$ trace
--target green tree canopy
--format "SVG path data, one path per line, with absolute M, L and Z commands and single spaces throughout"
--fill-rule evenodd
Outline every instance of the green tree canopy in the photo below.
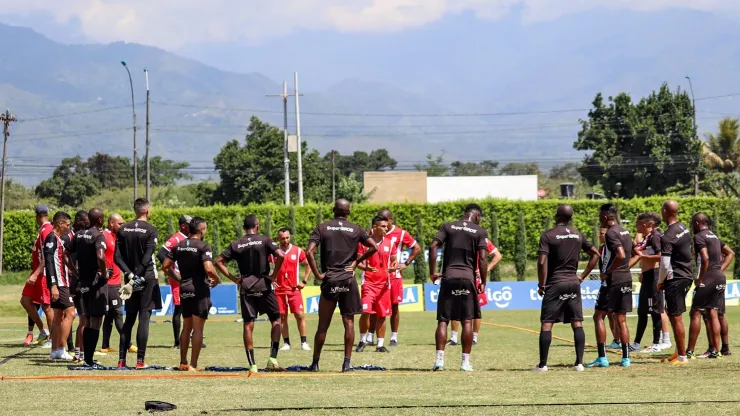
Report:
M 54 171 L 52 177 L 41 182 L 36 188 L 36 195 L 42 198 L 49 198 L 55 200 L 58 205 L 63 206 L 77 206 L 81 205 L 85 198 L 97 194 L 100 190 L 100 183 L 96 177 L 90 171 L 86 163 L 82 160 L 80 156 L 63 159 L 61 163 Z
M 485 160 L 479 163 L 455 161 L 450 164 L 450 176 L 493 176 L 497 174 L 496 171 L 500 163 L 490 160 Z
M 499 172 L 500 175 L 538 175 L 541 173 L 538 164 L 535 162 L 518 163 L 514 162 L 513 163 L 509 163 L 501 168 Z

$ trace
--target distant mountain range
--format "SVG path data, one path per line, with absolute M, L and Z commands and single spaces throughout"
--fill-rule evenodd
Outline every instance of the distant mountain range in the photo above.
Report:
M 282 85 L 274 81 L 296 67 L 301 73 L 301 121 L 304 140 L 323 153 L 335 148 L 341 152 L 387 148 L 399 162 L 399 169 L 410 169 L 428 153 L 446 152 L 446 159 L 516 161 L 535 160 L 545 167 L 581 158 L 571 149 L 580 118 L 584 118 L 594 94 L 601 91 L 608 95 L 628 90 L 637 98 L 667 81 L 674 87 L 688 85 L 683 76 L 691 74 L 698 99 L 740 92 L 735 73 L 740 65 L 740 29 L 736 22 L 707 13 L 679 10 L 650 13 L 597 10 L 545 23 L 523 24 L 514 19 L 493 23 L 476 20 L 468 15 L 454 16 L 418 29 L 385 36 L 347 34 L 342 41 L 331 42 L 332 33 L 306 32 L 298 43 L 275 42 L 259 47 L 194 46 L 178 52 L 230 71 L 223 70 L 153 47 L 125 43 L 73 45 L 58 43 L 27 28 L 0 25 L 0 38 L 11 39 L 0 54 L 0 105 L 9 108 L 21 121 L 12 126 L 9 169 L 11 177 L 33 185 L 48 175 L 61 157 L 100 151 L 131 155 L 132 125 L 128 76 L 119 61 L 127 60 L 135 87 L 139 155 L 144 153 L 145 97 L 144 66 L 150 70 L 152 152 L 171 159 L 190 161 L 192 165 L 205 168 L 227 139 L 243 138 L 251 114 L 282 126 L 282 104 L 280 98 L 265 96 L 282 92 Z M 700 129 L 711 130 L 721 116 L 740 114 L 738 99 L 720 98 L 697 101 Z M 277 45 L 285 48 L 282 59 L 266 52 Z M 294 100 L 289 98 L 289 126 L 294 129 Z

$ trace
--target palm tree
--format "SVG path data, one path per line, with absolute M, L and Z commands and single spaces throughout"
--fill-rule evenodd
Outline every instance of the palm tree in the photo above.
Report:
M 719 130 L 717 134 L 706 134 L 706 140 L 703 144 L 702 155 L 704 161 L 710 169 L 724 173 L 732 173 L 740 168 L 740 121 L 736 118 L 725 118 L 719 121 Z

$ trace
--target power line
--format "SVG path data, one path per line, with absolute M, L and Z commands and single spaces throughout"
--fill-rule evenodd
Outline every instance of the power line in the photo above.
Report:
M 59 118 L 63 118 L 80 115 L 102 112 L 109 111 L 117 109 L 125 108 L 129 108 L 131 105 L 120 105 L 116 106 L 103 108 L 83 111 L 53 115 L 37 117 L 35 118 L 21 119 L 17 120 L 22 123 L 34 122 Z

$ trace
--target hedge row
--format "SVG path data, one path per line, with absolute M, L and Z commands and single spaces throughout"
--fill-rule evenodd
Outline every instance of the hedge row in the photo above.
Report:
M 268 228 L 275 234 L 281 226 L 296 229 L 295 242 L 304 247 L 319 217 L 326 219 L 331 218 L 331 206 L 312 204 L 301 207 L 294 207 L 294 224 L 290 219 L 290 207 L 274 204 L 265 205 L 225 206 L 167 209 L 153 208 L 151 221 L 160 231 L 160 241 L 164 240 L 177 224 L 177 218 L 183 214 L 204 217 L 209 223 L 208 241 L 218 248 L 226 247 L 229 241 L 242 233 L 241 226 L 244 216 L 249 213 L 254 213 L 261 219 L 263 231 Z M 535 258 L 540 233 L 551 223 L 556 207 L 561 201 L 510 201 L 489 199 L 476 201 L 483 209 L 486 217 L 482 225 L 491 231 L 490 214 L 495 212 L 498 223 L 499 248 L 508 259 L 514 258 L 518 216 L 523 213 L 525 223 L 527 257 Z M 420 219 L 425 239 L 430 241 L 443 222 L 459 218 L 468 200 L 433 204 L 403 203 L 388 205 L 395 217 L 395 223 L 417 235 L 417 220 Z M 33 213 L 29 211 L 11 211 L 6 213 L 4 267 L 8 270 L 24 270 L 30 268 L 30 251 L 36 235 Z M 685 198 L 680 201 L 680 220 L 687 224 L 694 212 L 705 211 L 714 218 L 719 235 L 733 247 L 737 245 L 737 234 L 740 204 L 737 200 L 710 198 Z M 585 200 L 568 201 L 575 208 L 574 226 L 584 234 L 593 237 L 601 201 Z M 634 219 L 640 213 L 650 211 L 660 212 L 664 197 L 614 201 L 619 205 L 622 218 L 631 220 L 626 227 L 634 233 Z M 369 226 L 371 219 L 384 206 L 372 204 L 359 204 L 353 206 L 350 220 L 362 226 Z M 120 213 L 127 219 L 132 219 L 133 213 Z M 270 224 L 264 224 L 269 216 Z

